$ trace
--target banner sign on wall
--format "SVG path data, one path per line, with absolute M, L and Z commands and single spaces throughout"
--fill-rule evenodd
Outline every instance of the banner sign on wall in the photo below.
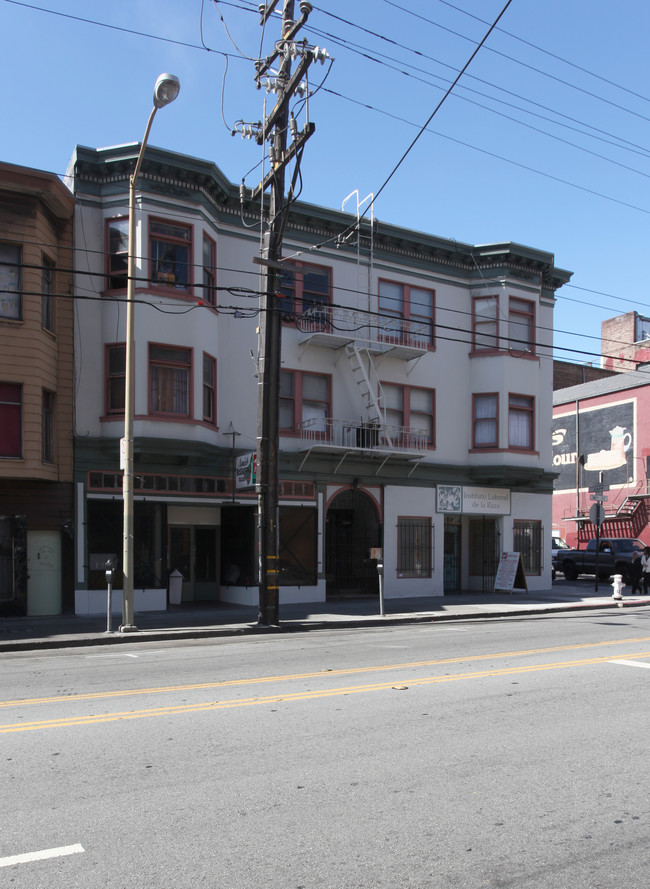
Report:
M 447 513 L 483 515 L 509 515 L 511 511 L 511 504 L 510 499 L 511 493 L 509 489 L 456 485 L 439 485 L 436 490 L 436 512 L 441 513 Z
M 256 472 L 257 454 L 254 452 L 237 457 L 236 464 L 236 489 L 239 490 L 249 489 L 256 486 Z

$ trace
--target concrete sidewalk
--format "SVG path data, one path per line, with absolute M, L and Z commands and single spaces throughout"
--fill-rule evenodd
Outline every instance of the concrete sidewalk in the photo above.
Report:
M 385 602 L 384 616 L 380 616 L 378 598 L 349 599 L 280 606 L 280 627 L 266 627 L 257 625 L 257 608 L 223 603 L 199 603 L 169 608 L 167 612 L 142 612 L 135 615 L 138 632 L 126 634 L 116 632 L 121 620 L 114 614 L 112 622 L 113 633 L 106 633 L 107 617 L 66 615 L 51 617 L 34 617 L 0 618 L 0 651 L 18 651 L 93 645 L 200 638 L 250 634 L 272 634 L 330 628 L 365 628 L 410 623 L 502 618 L 606 608 L 626 608 L 650 605 L 650 597 L 624 595 L 630 589 L 625 587 L 622 602 L 612 599 L 612 586 L 600 580 L 598 593 L 594 591 L 594 579 L 584 579 L 571 583 L 558 578 L 549 590 L 527 594 L 468 593 L 425 598 L 389 599 Z

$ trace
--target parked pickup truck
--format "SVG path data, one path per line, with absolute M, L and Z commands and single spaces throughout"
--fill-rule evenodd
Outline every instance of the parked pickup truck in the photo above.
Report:
M 584 550 L 567 550 L 559 552 L 556 568 L 563 573 L 566 579 L 570 581 L 574 580 L 581 574 L 595 574 L 597 569 L 599 579 L 606 579 L 615 574 L 622 574 L 624 582 L 628 582 L 628 567 L 636 550 L 641 557 L 645 546 L 641 540 L 634 538 L 601 538 L 598 542 L 594 539 L 590 540 Z

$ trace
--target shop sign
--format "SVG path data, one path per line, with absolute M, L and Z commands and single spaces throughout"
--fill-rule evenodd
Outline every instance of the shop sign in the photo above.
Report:
M 239 490 L 249 489 L 255 487 L 256 483 L 257 456 L 256 451 L 237 457 L 236 464 L 236 489 Z
M 485 515 L 509 515 L 511 511 L 510 497 L 511 493 L 509 489 L 457 485 L 438 485 L 436 493 L 436 511 L 440 513 L 474 514 Z

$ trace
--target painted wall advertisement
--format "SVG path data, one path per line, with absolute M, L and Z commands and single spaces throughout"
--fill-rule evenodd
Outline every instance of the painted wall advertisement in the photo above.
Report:
M 635 476 L 635 444 L 634 440 L 635 420 L 635 401 L 628 401 L 579 412 L 577 424 L 575 412 L 552 418 L 553 471 L 560 473 L 554 484 L 554 491 L 576 490 L 576 486 L 587 488 L 598 483 L 601 472 L 603 482 L 608 485 L 624 485 Z M 577 477 L 578 460 L 582 454 L 584 462 Z

